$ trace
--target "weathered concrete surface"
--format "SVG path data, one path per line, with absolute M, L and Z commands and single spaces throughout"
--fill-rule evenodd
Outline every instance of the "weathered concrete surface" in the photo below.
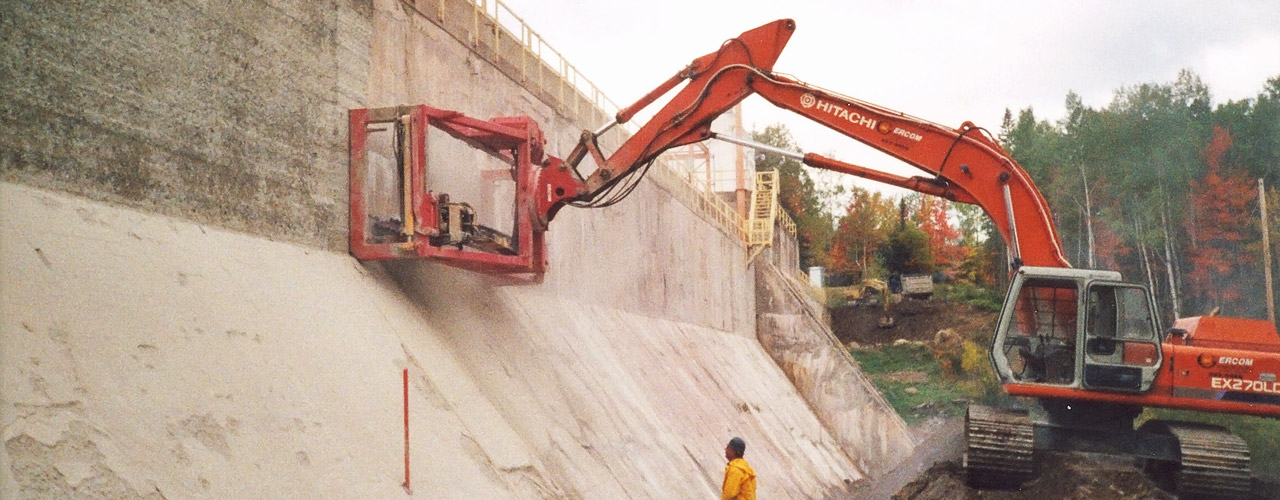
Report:
M 810 299 L 802 289 L 804 285 L 771 265 L 762 263 L 757 269 L 758 338 L 765 350 L 769 353 L 845 449 L 858 450 L 855 460 L 872 478 L 896 466 L 910 455 L 913 447 L 901 445 L 914 440 L 896 413 L 882 411 L 888 404 L 861 371 L 848 352 L 838 347 L 840 343 L 815 311 L 822 306 L 805 303 Z
M 143 0 L 75 2 L 0 1 L 0 173 L 4 180 L 33 184 L 277 238 L 337 249 L 345 245 L 346 110 L 366 102 L 372 6 L 360 1 L 155 2 Z
M 630 199 L 608 210 L 564 210 L 550 232 L 551 271 L 540 286 L 514 287 L 426 262 L 363 265 L 345 256 L 346 108 L 422 102 L 479 116 L 531 115 L 547 130 L 552 154 L 565 154 L 582 126 L 522 87 L 405 3 L 262 1 L 235 3 L 3 3 L 0 11 L 0 175 L 11 183 L 0 188 L 0 441 L 0 498 L 346 498 L 402 496 L 398 372 L 407 366 L 413 373 L 415 496 L 423 498 L 680 498 L 710 496 L 720 478 L 723 442 L 734 433 L 745 436 L 766 497 L 819 497 L 837 494 L 865 476 L 867 466 L 912 445 L 900 421 L 868 395 L 867 406 L 823 409 L 796 389 L 757 341 L 756 277 L 740 244 L 672 198 L 658 183 L 645 181 Z M 64 193 L 115 203 L 108 207 Z
M 424 263 L 399 263 L 386 270 L 364 268 L 345 255 L 280 243 L 5 183 L 0 186 L 4 269 L 2 293 L 4 343 L 1 415 L 3 498 L 381 498 L 404 495 L 398 485 L 401 475 L 400 368 L 410 368 L 415 498 L 689 498 L 713 496 L 722 470 L 722 441 L 734 434 L 746 437 L 752 462 L 762 475 L 762 497 L 818 498 L 836 495 L 863 475 L 819 420 L 754 339 L 700 326 L 591 306 L 532 287 L 492 287 L 480 276 Z

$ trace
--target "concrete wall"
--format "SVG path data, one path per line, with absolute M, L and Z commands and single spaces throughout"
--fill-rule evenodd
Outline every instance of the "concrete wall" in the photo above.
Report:
M 402 496 L 398 370 L 411 369 L 415 460 L 422 479 L 413 496 L 425 498 L 681 498 L 711 495 L 720 480 L 722 442 L 735 433 L 747 439 L 751 461 L 762 474 L 762 497 L 833 497 L 867 476 L 868 466 L 912 445 L 900 420 L 872 397 L 850 415 L 882 415 L 855 426 L 819 415 L 757 341 L 756 275 L 738 241 L 676 201 L 660 183 L 644 182 L 631 198 L 609 210 L 564 210 L 550 232 L 551 270 L 542 284 L 518 287 L 424 261 L 364 265 L 345 255 L 346 109 L 421 102 L 478 116 L 531 115 L 549 132 L 551 154 L 565 154 L 586 122 L 481 56 L 416 5 L 399 2 L 296 2 L 266 0 L 235 3 L 5 3 L 0 6 L 0 190 L 0 253 L 4 256 L 0 308 L 0 498 L 340 498 Z
M 346 202 L 346 133 L 344 109 L 366 103 L 372 7 L 368 2 L 325 0 L 310 2 L 158 2 L 130 0 L 71 2 L 8 1 L 0 4 L 0 170 L 5 180 L 42 186 L 216 225 L 337 250 L 344 246 Z
M 345 255 L 287 244 L 12 184 L 0 184 L 0 237 L 3 241 L 2 314 L 0 497 L 7 498 L 601 498 L 692 498 L 713 496 L 722 471 L 725 436 L 742 435 L 749 444 L 748 456 L 762 475 L 762 497 L 834 498 L 865 476 L 818 419 L 753 337 L 602 307 L 529 287 L 489 287 L 484 276 L 418 262 L 365 267 Z M 404 494 L 400 370 L 410 369 L 413 496 Z

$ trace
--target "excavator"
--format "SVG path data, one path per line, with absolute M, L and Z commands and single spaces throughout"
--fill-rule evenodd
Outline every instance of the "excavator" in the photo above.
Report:
M 1150 289 L 1123 281 L 1118 272 L 1073 268 L 1065 257 L 1049 207 L 1030 177 L 987 131 L 967 121 L 955 129 L 828 90 L 772 70 L 796 26 L 794 20 L 781 19 L 747 31 L 694 60 L 597 130 L 584 130 L 576 147 L 563 159 L 545 153 L 545 139 L 534 121 L 524 116 L 482 120 L 424 105 L 351 110 L 351 252 L 360 259 L 425 258 L 493 274 L 538 275 L 548 268 L 543 235 L 558 211 L 566 205 L 586 207 L 614 204 L 630 191 L 655 159 L 667 149 L 716 138 L 795 158 L 811 167 L 839 172 L 983 208 L 1008 246 L 1011 280 L 990 347 L 989 360 L 1005 392 L 1035 403 L 1022 410 L 970 405 L 966 414 L 964 467 L 970 484 L 982 487 L 1014 488 L 1036 477 L 1039 457 L 1046 451 L 1083 451 L 1134 456 L 1145 470 L 1171 483 L 1182 497 L 1245 497 L 1252 489 L 1250 453 L 1243 440 L 1223 428 L 1196 423 L 1150 420 L 1134 427 L 1139 414 L 1152 407 L 1280 418 L 1280 337 L 1270 321 L 1207 316 L 1181 318 L 1164 330 Z M 912 165 L 927 175 L 904 177 L 810 153 L 803 154 L 712 133 L 711 121 L 752 94 Z M 516 205 L 511 235 L 479 225 L 471 206 L 424 188 L 426 128 L 441 130 L 505 165 L 494 174 L 515 183 Z M 368 135 L 394 130 L 396 141 L 383 152 L 404 196 L 376 214 L 364 196 L 372 189 Z M 609 154 L 599 143 L 602 135 L 674 91 L 668 101 Z

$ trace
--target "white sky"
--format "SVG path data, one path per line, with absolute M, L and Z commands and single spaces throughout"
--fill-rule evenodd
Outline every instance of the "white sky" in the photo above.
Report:
M 967 119 L 998 134 L 1004 110 L 1032 107 L 1040 119 L 1060 120 L 1066 93 L 1076 91 L 1091 108 L 1107 106 L 1116 88 L 1129 85 L 1172 82 L 1181 68 L 1195 71 L 1209 87 L 1215 104 L 1254 97 L 1269 77 L 1280 76 L 1280 0 L 1169 1 L 1081 0 L 1047 2 L 904 0 L 859 1 L 665 0 L 629 1 L 589 0 L 501 0 L 620 106 L 630 104 L 695 58 L 715 50 L 723 40 L 778 18 L 795 18 L 798 27 L 774 68 L 810 83 L 955 128 Z M 743 116 L 748 130 L 779 122 L 787 124 L 802 149 L 908 176 L 919 172 L 854 141 L 753 97 L 746 102 Z

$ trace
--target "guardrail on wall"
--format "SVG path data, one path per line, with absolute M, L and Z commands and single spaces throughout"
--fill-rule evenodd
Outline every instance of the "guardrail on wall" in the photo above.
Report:
M 585 129 L 593 129 L 613 119 L 620 107 L 519 16 L 500 0 L 400 0 L 403 5 L 439 26 L 497 69 L 518 82 L 544 102 Z M 709 190 L 698 187 L 700 183 L 670 162 L 659 157 L 655 179 L 686 205 L 702 214 L 728 234 L 748 245 L 749 236 L 744 227 L 751 223 L 739 216 L 735 207 Z M 629 133 L 625 127 L 613 127 L 604 143 L 620 144 Z M 782 228 L 795 235 L 795 225 L 782 211 L 777 211 Z
M 589 79 L 568 62 L 559 51 L 552 47 L 518 15 L 499 0 L 400 0 L 403 5 L 439 26 L 497 69 L 518 82 L 546 103 L 584 128 L 595 128 L 611 119 L 620 107 L 612 101 Z

